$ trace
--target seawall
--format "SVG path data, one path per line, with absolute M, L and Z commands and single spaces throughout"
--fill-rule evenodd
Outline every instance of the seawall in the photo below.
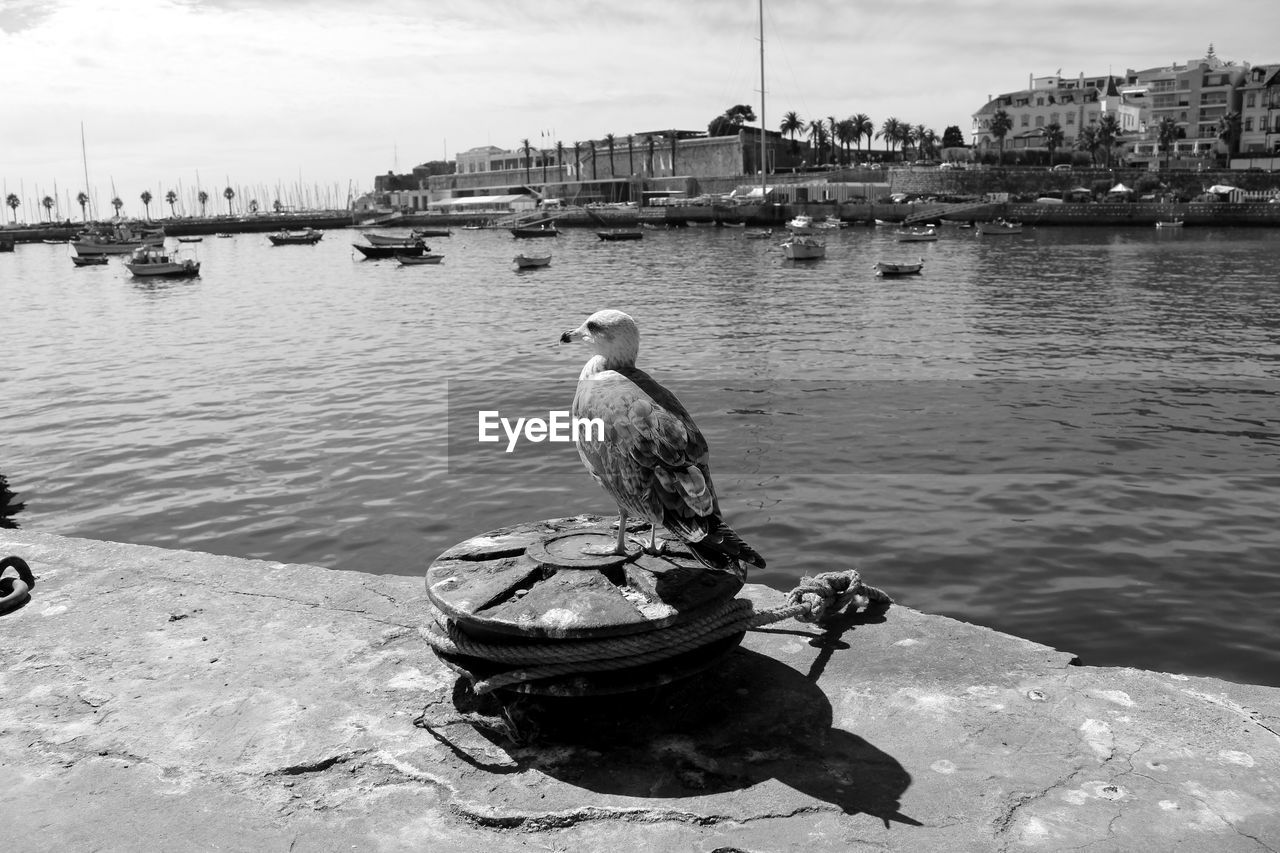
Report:
M 0 555 L 22 555 L 38 577 L 29 604 L 0 618 L 0 808 L 6 850 L 460 851 L 464 850 L 843 851 L 995 850 L 1258 851 L 1280 848 L 1280 690 L 1157 672 L 1072 664 L 1072 654 L 898 604 L 845 619 L 825 630 L 789 621 L 751 632 L 717 669 L 669 688 L 608 703 L 572 701 L 537 712 L 514 701 L 505 720 L 478 717 L 418 633 L 426 603 L 423 577 L 381 576 L 0 529 Z M 743 592 L 759 606 L 777 606 L 780 593 L 751 584 Z

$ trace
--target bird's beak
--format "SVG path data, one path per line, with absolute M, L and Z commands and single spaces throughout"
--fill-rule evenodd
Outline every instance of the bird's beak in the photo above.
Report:
M 565 344 L 583 340 L 584 335 L 583 328 L 579 327 L 578 329 L 564 331 L 560 337 L 560 343 Z

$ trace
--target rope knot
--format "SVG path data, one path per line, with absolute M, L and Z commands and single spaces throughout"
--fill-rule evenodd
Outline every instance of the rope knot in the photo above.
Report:
M 851 603 L 856 608 L 865 606 L 872 601 L 885 604 L 892 603 L 892 599 L 880 589 L 863 584 L 859 571 L 852 569 L 844 571 L 823 572 L 817 575 L 803 577 L 798 585 L 788 596 L 788 606 L 800 606 L 806 609 L 794 617 L 798 622 L 818 623 L 845 610 Z

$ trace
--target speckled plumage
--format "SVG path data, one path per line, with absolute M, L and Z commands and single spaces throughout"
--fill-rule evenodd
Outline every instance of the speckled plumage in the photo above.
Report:
M 621 517 L 641 517 L 685 542 L 698 560 L 709 567 L 744 574 L 741 562 L 763 568 L 766 562 L 723 521 L 711 476 L 707 443 L 691 416 L 675 395 L 634 365 L 640 338 L 633 320 L 620 311 L 602 311 L 592 315 L 580 328 L 563 333 L 561 341 L 583 340 L 596 352 L 581 371 L 571 413 L 578 418 L 600 418 L 604 425 L 603 442 L 582 431 L 576 444 L 581 458 L 591 475 L 617 502 Z

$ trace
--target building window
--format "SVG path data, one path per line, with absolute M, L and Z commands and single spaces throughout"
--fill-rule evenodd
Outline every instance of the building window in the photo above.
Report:
M 1029 126 L 1030 115 L 1023 113 L 1020 118 L 1020 126 L 1025 128 Z
M 1037 115 L 1035 119 L 1035 127 L 1042 128 L 1045 124 L 1043 115 Z
M 1066 113 L 1066 125 L 1071 126 L 1075 124 L 1075 113 Z
M 1253 120 L 1252 116 L 1245 118 L 1243 124 L 1243 131 L 1249 132 L 1253 130 Z
M 1246 108 L 1254 108 L 1256 105 L 1256 93 L 1249 93 L 1246 97 L 1246 102 L 1245 104 Z

